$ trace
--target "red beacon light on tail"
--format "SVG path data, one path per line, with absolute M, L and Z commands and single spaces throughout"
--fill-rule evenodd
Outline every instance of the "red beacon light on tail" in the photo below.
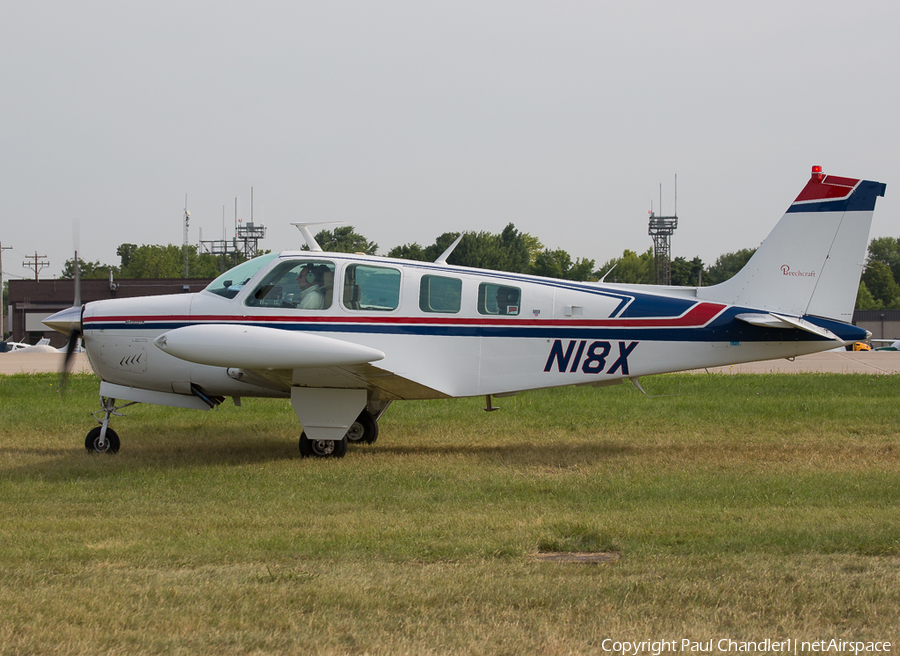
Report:
M 823 168 L 820 166 L 812 166 L 812 178 L 820 182 L 824 181 L 825 175 L 823 172 Z

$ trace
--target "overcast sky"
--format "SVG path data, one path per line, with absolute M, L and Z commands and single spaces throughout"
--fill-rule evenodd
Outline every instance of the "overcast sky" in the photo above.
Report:
M 893 1 L 615 2 L 460 1 L 178 2 L 26 2 L 0 0 L 0 238 L 5 276 L 34 277 L 21 263 L 36 252 L 50 262 L 40 278 L 56 277 L 73 250 L 73 220 L 78 220 L 82 258 L 118 265 L 118 244 L 182 244 L 185 195 L 191 215 L 190 241 L 222 238 L 233 234 L 236 197 L 241 219 L 250 220 L 250 189 L 254 190 L 253 219 L 268 228 L 262 249 L 295 249 L 303 242 L 291 221 L 343 221 L 378 244 L 380 254 L 401 243 L 431 244 L 444 231 L 499 231 L 510 222 L 552 247 L 601 263 L 629 249 L 641 252 L 652 246 L 646 227 L 650 207 L 672 214 L 676 173 L 679 226 L 672 240 L 672 256 L 700 257 L 709 265 L 722 253 L 759 245 L 803 186 L 814 163 L 834 174 L 886 182 L 888 194 L 878 204 L 871 236 L 900 236 L 900 89 L 900 3 Z

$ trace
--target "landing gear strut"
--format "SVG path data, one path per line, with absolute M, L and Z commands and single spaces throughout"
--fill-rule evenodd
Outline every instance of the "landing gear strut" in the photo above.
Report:
M 100 425 L 89 431 L 85 439 L 85 449 L 92 453 L 108 453 L 112 454 L 118 452 L 120 447 L 120 440 L 116 432 L 109 427 L 110 416 L 125 416 L 117 411 L 136 403 L 130 402 L 118 407 L 114 404 L 116 400 L 108 397 L 101 397 L 102 410 L 91 413 Z M 103 416 L 102 421 L 99 415 Z

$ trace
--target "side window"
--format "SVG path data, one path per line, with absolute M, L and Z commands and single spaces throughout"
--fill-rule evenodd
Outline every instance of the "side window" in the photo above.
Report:
M 351 264 L 345 270 L 343 298 L 344 307 L 354 310 L 365 310 L 388 311 L 396 309 L 399 305 L 400 283 L 400 271 L 393 268 L 356 264 Z
M 520 288 L 490 283 L 481 283 L 479 287 L 478 300 L 478 313 L 486 315 L 518 315 L 520 311 L 521 292 Z
M 419 298 L 419 307 L 424 312 L 456 313 L 460 311 L 461 305 L 461 299 L 462 281 L 458 279 L 431 275 L 424 275 L 421 280 Z
M 332 303 L 335 265 L 331 262 L 319 260 L 306 261 L 301 260 L 291 260 L 278 265 L 260 282 L 247 299 L 246 305 L 256 307 L 274 307 L 308 309 L 328 309 Z

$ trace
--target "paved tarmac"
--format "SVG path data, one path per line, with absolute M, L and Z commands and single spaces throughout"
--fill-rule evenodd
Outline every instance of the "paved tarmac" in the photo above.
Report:
M 65 354 L 57 353 L 25 353 L 11 352 L 9 353 L 0 353 L 0 375 L 7 374 L 57 372 L 61 369 Z M 75 373 L 93 373 L 85 353 L 76 353 L 73 357 L 71 370 Z
M 781 359 L 696 370 L 698 372 L 710 372 L 731 374 L 744 373 L 808 373 L 812 372 L 835 373 L 860 373 L 878 375 L 900 373 L 900 352 L 864 352 L 830 351 L 826 352 L 798 357 L 793 362 Z M 0 375 L 7 374 L 50 372 L 59 371 L 63 361 L 63 355 L 54 353 L 14 353 L 0 353 Z M 72 371 L 78 373 L 92 373 L 86 354 L 82 353 L 74 356 Z
M 856 373 L 878 375 L 900 373 L 900 352 L 877 351 L 867 352 L 852 352 L 841 350 L 800 356 L 791 361 L 784 359 L 771 360 L 704 369 L 698 371 L 732 374 L 745 373 Z

